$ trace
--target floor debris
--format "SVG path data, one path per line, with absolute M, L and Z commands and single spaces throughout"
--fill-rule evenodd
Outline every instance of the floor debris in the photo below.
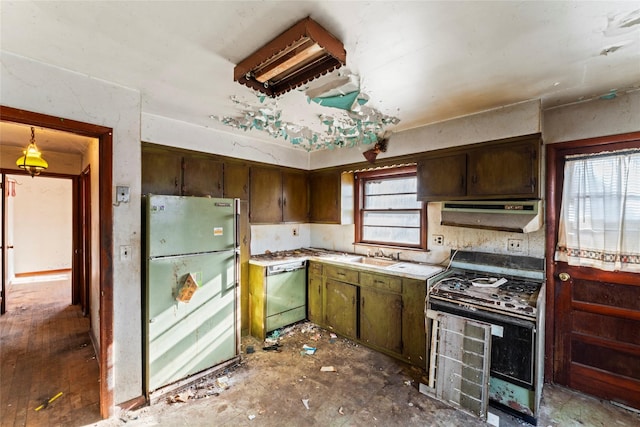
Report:
M 44 401 L 45 402 L 36 408 L 35 407 L 35 411 L 39 411 L 43 409 L 48 407 L 49 403 L 50 404 L 64 394 L 62 393 L 64 392 L 59 392 L 54 396 L 49 399 Z

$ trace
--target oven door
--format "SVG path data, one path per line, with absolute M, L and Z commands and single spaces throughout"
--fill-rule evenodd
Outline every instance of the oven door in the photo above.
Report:
M 492 328 L 490 376 L 530 390 L 534 390 L 535 356 L 535 323 L 506 315 L 499 314 L 476 309 L 470 309 L 457 304 L 432 298 L 429 302 L 431 310 L 453 314 L 491 324 Z

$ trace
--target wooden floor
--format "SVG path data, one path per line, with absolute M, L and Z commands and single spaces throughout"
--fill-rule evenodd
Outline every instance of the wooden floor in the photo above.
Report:
M 99 369 L 89 334 L 89 319 L 82 316 L 79 307 L 70 305 L 71 286 L 68 273 L 51 277 L 39 277 L 37 281 L 21 279 L 19 283 L 13 283 L 7 287 L 7 313 L 0 318 L 0 426 L 79 426 L 94 423 L 100 419 L 99 408 Z M 39 410 L 35 410 L 59 393 L 63 394 Z

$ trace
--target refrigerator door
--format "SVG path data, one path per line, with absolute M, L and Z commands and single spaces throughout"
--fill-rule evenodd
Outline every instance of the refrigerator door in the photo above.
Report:
M 236 355 L 235 251 L 229 250 L 212 253 L 158 258 L 148 260 L 146 325 L 147 333 L 147 352 L 146 383 L 148 392 L 229 360 Z M 181 302 L 176 299 L 190 274 L 198 285 L 187 302 Z
M 235 244 L 235 199 L 226 199 L 157 195 L 149 195 L 147 202 L 147 256 L 152 258 L 166 256 L 208 252 L 231 249 Z

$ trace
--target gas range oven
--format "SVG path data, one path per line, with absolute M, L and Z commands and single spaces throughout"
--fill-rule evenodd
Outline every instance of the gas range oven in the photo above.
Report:
M 479 386 L 489 383 L 485 395 L 466 396 L 464 390 L 459 393 L 463 402 L 477 402 L 469 412 L 485 417 L 481 404 L 483 399 L 489 404 L 535 424 L 542 390 L 544 317 L 544 259 L 462 251 L 453 252 L 449 268 L 442 273 L 430 279 L 426 307 L 428 316 L 427 333 L 430 338 L 431 348 L 427 350 L 431 357 L 430 381 L 434 386 L 436 375 L 454 375 L 450 372 L 438 372 L 437 366 L 442 371 L 442 360 L 444 344 L 452 339 L 441 320 L 447 316 L 462 322 L 470 321 L 487 329 L 486 338 L 464 336 L 464 345 L 472 339 L 476 340 L 476 345 L 484 345 L 487 361 L 489 380 L 477 380 Z M 468 369 L 469 352 L 464 348 L 460 357 L 460 366 Z M 471 329 L 465 324 L 463 332 Z

